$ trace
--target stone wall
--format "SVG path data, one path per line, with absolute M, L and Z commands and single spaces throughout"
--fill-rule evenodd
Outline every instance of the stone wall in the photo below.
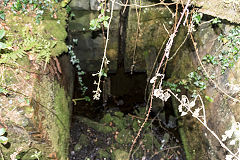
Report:
M 63 52 L 67 52 L 67 47 L 64 40 L 67 38 L 66 25 L 67 14 L 65 9 L 56 4 L 57 11 L 56 18 L 52 18 L 47 13 L 39 25 L 36 23 L 35 19 L 32 15 L 22 14 L 14 14 L 10 11 L 5 12 L 5 19 L 7 28 L 6 30 L 6 41 L 10 42 L 12 50 L 22 52 L 21 56 L 17 55 L 15 61 L 11 59 L 6 63 L 1 63 L 0 70 L 0 74 L 2 78 L 0 83 L 1 93 L 0 103 L 1 107 L 0 111 L 1 127 L 6 129 L 5 136 L 9 139 L 7 144 L 1 146 L 1 153 L 5 159 L 25 159 L 29 160 L 34 159 L 33 155 L 39 153 L 40 159 L 53 159 L 66 160 L 68 157 L 68 152 L 70 133 L 70 127 L 71 101 L 73 89 L 74 76 L 72 66 L 67 55 L 60 56 Z M 35 57 L 41 54 L 45 56 L 44 54 L 51 54 L 51 58 L 48 63 L 41 59 Z M 49 50 L 45 49 L 43 44 L 52 44 L 56 44 Z

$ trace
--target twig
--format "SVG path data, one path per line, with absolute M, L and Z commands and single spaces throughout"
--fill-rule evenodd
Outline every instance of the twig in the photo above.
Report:
M 136 10 L 137 20 L 137 28 L 135 40 L 134 48 L 133 57 L 131 69 L 131 74 L 133 74 L 134 69 L 136 62 L 135 58 L 137 46 L 137 43 L 140 31 L 140 23 L 141 9 L 138 11 L 137 7 L 134 9 Z M 135 4 L 136 3 L 138 2 L 135 0 Z M 141 4 L 141 0 L 140 0 L 140 4 Z
M 173 33 L 171 35 L 166 45 L 165 52 L 158 68 L 156 72 L 156 74 L 158 74 L 161 67 L 166 56 L 167 59 L 169 56 L 170 51 L 173 43 L 173 40 L 177 32 L 182 20 L 184 16 L 184 14 L 187 10 L 190 4 L 191 0 L 188 0 L 186 5 L 180 18 Z M 131 153 L 136 142 L 141 133 L 142 130 L 149 117 L 151 110 L 152 106 L 153 94 L 155 88 L 156 82 L 156 80 L 153 84 L 153 85 L 151 93 L 151 97 L 148 111 L 146 115 L 146 117 L 139 130 L 137 135 L 133 141 L 133 142 L 130 149 L 128 159 L 130 159 Z
M 99 100 L 100 96 L 100 92 L 101 92 L 100 86 L 102 74 L 103 68 L 105 63 L 109 63 L 108 62 L 106 55 L 109 39 L 110 25 L 113 17 L 113 13 L 114 5 L 115 0 L 112 1 L 113 3 L 111 7 L 111 12 L 109 21 L 107 29 L 107 34 L 106 41 L 104 49 L 104 52 L 101 64 L 100 70 L 98 74 L 98 77 L 97 90 L 93 92 L 96 94 L 94 94 L 94 98 L 95 100 Z
M 181 44 L 177 49 L 173 55 L 169 58 L 167 62 L 164 63 L 166 63 L 172 60 L 176 55 L 181 48 L 183 46 L 187 39 L 189 34 L 189 32 L 188 32 L 184 40 Z
M 180 146 L 172 146 L 174 147 L 170 147 L 163 149 L 160 151 L 151 156 L 151 158 L 149 159 L 151 159 L 156 155 L 164 151 L 173 149 L 180 148 Z
M 161 5 L 168 6 L 178 4 L 174 2 L 175 3 L 166 3 L 162 2 L 149 5 L 145 5 L 131 4 L 130 5 L 126 3 L 125 4 L 117 2 L 114 2 L 117 4 L 121 6 L 128 7 L 134 7 L 143 8 L 147 8 L 156 6 Z M 116 0 L 111 0 L 113 2 Z M 124 14 L 125 9 L 123 12 Z M 128 3 L 128 0 L 127 1 Z

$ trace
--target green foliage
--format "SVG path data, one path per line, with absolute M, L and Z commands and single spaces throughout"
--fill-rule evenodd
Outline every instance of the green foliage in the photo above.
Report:
M 217 61 L 215 56 L 208 54 L 206 55 L 202 58 L 202 60 L 203 62 L 210 63 L 214 65 L 220 64 L 217 62 L 219 61 Z
M 213 98 L 209 97 L 210 96 L 205 96 L 206 100 L 210 101 L 208 102 L 213 102 L 214 101 Z
M 8 6 L 7 5 L 10 0 L 4 0 L 4 6 Z
M 218 18 L 213 18 L 215 19 L 212 19 L 211 23 L 213 24 L 217 24 L 221 22 L 222 21 Z
M 101 78 L 102 76 L 107 77 L 107 73 L 103 68 L 100 73 Z
M 24 40 L 19 42 L 18 45 L 18 49 L 10 52 L 4 53 L 2 54 L 0 59 L 0 63 L 7 63 L 16 62 L 17 59 L 22 58 L 27 54 L 30 54 L 36 57 L 36 61 L 40 62 L 41 61 L 45 61 L 45 67 L 48 62 L 49 62 L 51 55 L 51 49 L 57 44 L 54 42 L 52 42 L 45 39 L 40 35 L 39 34 L 33 35 L 31 35 L 27 34 L 22 37 L 26 38 Z
M 86 73 L 83 71 L 82 70 L 80 66 L 80 62 L 78 58 L 76 56 L 73 50 L 73 46 L 72 45 L 68 45 L 68 52 L 70 56 L 70 61 L 75 67 L 77 69 L 78 81 L 81 87 L 82 94 L 84 95 L 87 89 L 88 89 L 84 84 L 82 78 L 82 76 Z M 75 43 L 78 41 L 75 39 L 72 41 Z M 85 98 L 84 100 L 86 100 Z
M 101 26 L 105 27 L 106 29 L 108 26 L 108 21 L 110 18 L 110 17 L 105 15 L 105 7 L 103 7 L 107 4 L 104 4 L 102 1 L 102 3 L 100 3 L 99 7 L 100 9 L 100 13 L 98 17 L 99 18 L 93 19 L 90 21 L 90 28 L 88 29 L 93 30 L 95 30 L 101 28 Z
M 239 60 L 240 54 L 240 27 L 234 27 L 227 35 L 223 35 L 221 34 L 219 35 L 218 40 L 222 45 L 223 46 L 221 51 L 215 55 L 211 54 L 206 54 L 202 59 L 203 64 L 208 65 L 209 68 L 211 64 L 215 70 L 219 66 L 221 70 L 221 74 L 224 74 L 226 70 L 233 67 L 235 63 Z M 166 82 L 162 84 L 170 88 L 171 90 L 176 92 L 178 88 L 182 86 L 183 87 L 191 93 L 192 93 L 192 97 L 194 97 L 200 92 L 206 89 L 207 85 L 208 78 L 214 79 L 217 77 L 216 76 L 215 72 L 211 73 L 210 77 L 207 77 L 202 71 L 202 67 L 198 67 L 196 71 L 191 72 L 188 74 L 186 79 L 183 79 L 178 82 L 178 84 Z M 209 97 L 210 96 L 205 96 L 206 100 L 210 101 L 208 102 L 213 102 L 213 98 Z M 199 15 L 195 15 L 195 17 L 200 24 L 199 18 L 202 17 Z M 219 19 L 214 19 L 216 20 L 212 20 L 212 22 L 219 22 Z
M 31 155 L 31 158 L 39 160 L 40 159 L 42 155 L 41 151 L 35 151 L 33 155 Z
M 1 41 L 3 41 L 3 37 L 5 36 L 5 30 L 1 29 L 3 30 L 0 30 L 0 51 L 3 49 L 4 49 L 8 48 L 7 44 L 2 42 Z
M 8 140 L 9 139 L 5 136 L 3 135 L 6 133 L 6 129 L 4 128 L 0 128 L 0 143 L 5 144 L 7 144 Z
M 9 91 L 1 87 L 0 88 L 0 93 L 1 93 L 5 95 L 7 95 Z
M 201 92 L 203 90 L 206 89 L 206 83 L 203 81 L 201 80 L 203 79 L 201 75 L 198 73 L 194 71 L 192 73 L 191 71 L 188 75 L 188 82 L 189 82 L 195 86 L 196 87 L 200 89 Z
M 201 13 L 195 12 L 192 17 L 192 19 L 193 23 L 198 25 L 202 22 L 201 21 L 203 14 Z
M 55 18 L 54 17 L 54 15 L 56 12 L 54 5 L 55 2 L 51 0 L 16 0 L 12 3 L 10 4 L 12 12 L 16 14 L 18 13 L 16 12 L 20 12 L 24 14 L 29 14 L 30 12 L 28 11 L 32 11 L 35 14 L 36 22 L 37 23 L 39 24 L 43 17 L 43 15 L 46 10 L 51 13 L 51 17 Z M 7 6 L 9 1 L 10 0 L 4 0 L 4 6 Z M 0 16 L 1 18 L 1 13 Z
M 178 84 L 169 82 L 167 81 L 168 82 L 164 81 L 163 80 L 163 85 L 164 87 L 168 87 L 173 91 L 179 93 L 182 91 L 178 88 L 180 86 Z
M 0 11 L 0 19 L 5 20 L 5 15 L 4 11 Z
M 225 72 L 228 68 L 232 68 L 234 66 L 235 62 L 237 62 L 240 56 L 240 38 L 239 40 L 240 34 L 240 27 L 235 27 L 226 35 L 220 34 L 218 38 L 218 41 L 223 45 L 223 49 L 216 55 L 212 55 L 208 54 L 203 57 L 203 63 L 206 64 L 219 65 L 220 63 L 221 69 L 221 74 L 224 74 Z

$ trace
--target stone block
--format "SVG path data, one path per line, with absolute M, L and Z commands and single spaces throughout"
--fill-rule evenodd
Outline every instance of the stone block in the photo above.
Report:
M 89 0 L 72 0 L 70 4 L 70 7 L 75 10 L 90 10 L 90 4 Z
M 134 70 L 136 72 L 144 72 L 147 70 L 151 69 L 151 65 L 152 65 L 155 58 L 162 44 L 168 35 L 163 25 L 165 25 L 166 29 L 170 30 L 173 24 L 172 16 L 168 9 L 160 7 L 155 8 L 146 8 L 141 10 L 141 14 L 139 26 L 135 8 L 129 10 L 128 25 L 126 43 L 126 51 L 124 59 L 125 72 L 130 72 L 133 64 L 133 60 L 135 61 Z M 140 29 L 138 37 L 136 36 L 138 26 Z M 149 61 L 151 58 L 151 62 Z
M 78 39 L 78 44 L 74 47 L 74 51 L 80 61 L 80 65 L 83 70 L 87 72 L 97 72 L 100 68 L 101 63 L 104 51 L 104 41 L 101 32 L 80 32 L 76 33 L 76 32 L 72 34 L 72 38 L 77 39 Z M 117 67 L 117 63 L 118 43 L 118 36 L 115 34 L 119 32 L 113 31 L 111 34 L 109 43 L 107 51 L 107 56 L 110 61 L 109 68 L 110 68 L 110 72 L 116 72 Z
M 74 47 L 74 51 L 79 59 L 80 61 L 81 68 L 85 71 L 93 72 L 97 72 L 100 68 L 101 63 L 104 51 L 104 42 L 101 29 L 94 31 L 89 30 L 89 26 L 90 20 L 95 18 L 97 17 L 99 13 L 98 12 L 86 11 L 77 11 L 76 10 L 72 11 L 76 14 L 76 18 L 69 23 L 70 37 L 73 39 L 78 39 L 78 44 Z M 115 72 L 117 68 L 117 64 L 118 44 L 118 36 L 119 32 L 118 30 L 119 20 L 119 16 L 118 12 L 114 12 L 114 17 L 112 20 L 110 31 L 108 48 L 107 51 L 107 57 L 109 58 L 110 62 L 109 66 L 110 70 L 110 72 Z

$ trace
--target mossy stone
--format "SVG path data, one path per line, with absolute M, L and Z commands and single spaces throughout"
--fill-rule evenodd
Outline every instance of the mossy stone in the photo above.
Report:
M 104 116 L 100 121 L 100 123 L 107 124 L 113 121 L 113 119 L 110 113 L 105 114 Z
M 118 150 L 114 150 L 112 154 L 112 159 L 117 160 L 128 160 L 128 152 L 127 152 L 123 150 L 117 149 Z
M 110 158 L 110 154 L 106 151 L 108 149 L 103 150 L 105 149 L 99 149 L 98 154 L 99 154 L 99 158 L 102 159 L 106 158 Z
M 80 121 L 92 128 L 99 132 L 105 133 L 105 134 L 109 133 L 113 131 L 113 128 L 104 124 L 96 122 L 84 117 L 79 117 L 79 121 Z
M 132 134 L 131 130 L 126 129 L 122 129 L 118 134 L 116 140 L 119 144 L 125 144 L 126 145 L 132 142 L 132 140 L 133 140 L 131 136 Z
M 120 112 L 115 112 L 114 115 L 120 118 L 124 116 L 124 113 Z
M 113 118 L 113 122 L 115 126 L 117 129 L 118 130 L 122 130 L 126 128 L 127 126 L 126 127 L 127 124 L 125 119 L 123 118 L 119 118 L 115 116 Z

